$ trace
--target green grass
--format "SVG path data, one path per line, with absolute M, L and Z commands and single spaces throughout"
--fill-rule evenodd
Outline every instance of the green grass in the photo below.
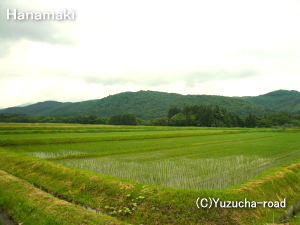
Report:
M 245 130 L 245 128 L 226 128 L 194 127 L 183 127 L 161 126 L 132 126 L 112 125 L 82 124 L 66 124 L 44 123 L 40 123 L 42 124 L 37 123 L 33 124 L 21 123 L 0 123 L 0 131 L 26 131 L 30 132 L 31 131 L 59 131 L 57 132 L 64 131 L 68 132 L 79 131 L 90 132 L 90 130 L 94 131 L 105 132 L 110 132 L 133 131 L 156 131 L 187 130 L 223 130 L 230 129 L 230 130 L 234 129 Z M 248 130 L 252 130 L 247 128 L 246 128 Z
M 283 164 L 292 161 L 296 158 L 300 158 L 300 134 L 285 134 L 285 135 L 269 137 L 267 136 L 253 139 L 239 139 L 221 142 L 204 142 L 192 146 L 158 150 L 154 151 L 146 151 L 113 155 L 109 155 L 102 157 L 83 159 L 78 158 L 61 160 L 56 162 L 69 166 L 118 177 L 150 185 L 165 186 L 175 188 L 182 188 L 195 190 L 208 189 L 221 189 L 239 183 L 255 176 L 269 169 Z
M 255 209 L 227 209 L 221 208 L 201 209 L 197 209 L 195 202 L 198 197 L 203 197 L 220 198 L 225 201 L 228 200 L 234 201 L 246 198 L 252 201 L 275 201 L 282 198 L 287 198 L 287 206 L 290 206 L 299 196 L 300 188 L 298 175 L 300 172 L 300 163 L 296 163 L 291 166 L 278 167 L 264 173 L 259 176 L 254 178 L 243 184 L 227 189 L 217 191 L 211 190 L 191 191 L 151 186 L 147 186 L 140 184 L 89 172 L 65 167 L 44 160 L 2 150 L 1 149 L 0 154 L 1 159 L 0 164 L 0 168 L 9 171 L 56 192 L 71 200 L 75 200 L 84 204 L 89 205 L 94 208 L 98 208 L 109 214 L 114 216 L 121 220 L 134 224 L 170 224 L 259 224 L 272 222 L 273 212 L 276 219 L 285 209 L 271 209 L 259 207 Z M 125 208 L 130 208 L 131 214 L 117 213 Z
M 49 224 L 58 224 L 56 225 L 71 224 L 126 224 L 113 218 L 102 214 L 96 214 L 73 204 L 60 200 L 36 188 L 25 181 L 12 176 L 0 170 L 0 196 L 2 196 L 0 206 L 5 209 L 7 209 L 8 214 L 12 216 L 15 221 L 24 225 Z
M 48 144 L 71 143 L 93 142 L 108 141 L 130 140 L 141 139 L 147 139 L 168 138 L 181 137 L 198 136 L 215 135 L 246 132 L 245 131 L 233 130 L 214 130 L 210 131 L 204 130 L 203 131 L 199 130 L 184 130 L 182 131 L 161 131 L 153 132 L 147 131 L 139 133 L 135 132 L 106 133 L 96 134 L 89 134 L 91 133 L 83 134 L 42 134 L 36 135 L 30 134 L 18 135 L 20 134 L 12 135 L 1 135 L 0 140 L 0 146 L 12 146 L 21 145 Z
M 288 220 L 288 224 L 291 225 L 299 225 L 300 223 L 300 212 L 299 212 L 297 213 L 296 213 L 293 217 Z
M 198 209 L 195 204 L 197 197 L 211 197 L 234 201 L 246 198 L 255 201 L 275 201 L 283 198 L 287 198 L 287 206 L 292 205 L 299 195 L 300 153 L 299 133 L 295 131 L 272 131 L 268 129 L 242 129 L 171 127 L 115 126 L 95 125 L 37 124 L 0 124 L 0 128 L 3 132 L 0 137 L 0 169 L 10 172 L 55 192 L 70 200 L 97 208 L 118 219 L 133 224 L 261 224 L 270 223 L 283 213 L 284 209 L 279 208 L 233 209 L 216 208 L 208 209 Z M 80 221 L 80 215 L 74 215 L 79 211 L 61 208 L 42 198 L 30 199 L 32 187 L 13 181 L 6 175 L 0 178 L 0 199 L 6 204 L 6 211 L 18 218 L 18 222 L 31 218 L 31 211 L 33 217 L 47 220 L 54 214 L 62 215 L 69 213 L 65 220 L 68 225 Z M 18 203 L 21 199 L 34 210 L 19 209 Z M 20 190 L 18 197 L 12 198 L 13 192 L 17 192 Z M 94 220 L 90 214 L 84 218 Z M 45 157 L 49 159 L 41 159 L 33 156 Z M 46 208 L 38 204 L 48 204 Z M 39 131 L 45 132 L 42 134 L 34 134 Z M 47 213 L 49 208 L 54 210 Z
M 255 132 L 251 133 L 245 133 L 229 134 L 225 133 L 221 135 L 211 135 L 201 136 L 181 137 L 168 138 L 146 139 L 134 140 L 112 141 L 80 143 L 63 144 L 47 145 L 27 145 L 8 147 L 6 148 L 17 152 L 23 152 L 30 155 L 43 158 L 61 157 L 71 155 L 81 155 L 88 156 L 91 154 L 102 154 L 100 155 L 114 154 L 126 152 L 134 152 L 156 150 L 163 150 L 181 147 L 187 147 L 202 144 L 210 144 L 213 142 L 221 142 L 234 141 L 242 139 L 264 138 L 265 137 L 282 135 L 281 133 L 259 132 Z
M 0 136 L 0 140 L 5 139 L 13 138 L 16 139 L 23 139 L 42 138 L 60 138 L 81 137 L 104 137 L 109 136 L 113 137 L 118 136 L 134 136 L 145 135 L 173 135 L 175 136 L 181 134 L 186 134 L 187 136 L 200 133 L 211 134 L 225 132 L 225 130 L 182 130 L 178 131 L 148 131 L 138 132 L 140 133 L 130 131 L 128 132 L 113 132 L 91 133 L 66 133 L 60 134 L 62 133 L 46 134 L 14 134 L 2 135 Z M 241 132 L 239 131 L 233 131 L 236 132 Z

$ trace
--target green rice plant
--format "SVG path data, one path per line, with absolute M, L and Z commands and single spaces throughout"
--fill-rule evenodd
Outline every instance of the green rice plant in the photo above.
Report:
M 297 194 L 300 190 L 299 181 L 300 161 L 295 162 L 291 165 L 286 165 L 269 170 L 245 183 L 223 190 L 203 190 L 199 191 L 185 190 L 149 186 L 86 171 L 65 167 L 48 161 L 11 152 L 1 148 L 0 151 L 0 168 L 18 175 L 30 181 L 54 191 L 68 199 L 80 202 L 93 208 L 98 208 L 105 209 L 107 206 L 117 212 L 114 216 L 131 224 L 207 224 L 208 221 L 211 224 L 259 224 L 270 223 L 273 219 L 274 213 L 276 218 L 284 212 L 285 208 L 272 209 L 260 207 L 256 209 L 243 209 L 237 208 L 229 209 L 223 208 L 201 209 L 197 209 L 195 205 L 195 200 L 200 197 L 204 198 L 212 197 L 216 199 L 227 200 L 232 201 L 245 199 L 259 201 L 278 201 L 278 199 L 286 198 L 288 207 L 298 198 Z M 7 192 L 18 193 L 24 201 L 25 195 L 20 193 L 21 187 L 16 187 L 16 189 L 8 188 L 0 184 L 0 188 Z M 276 143 L 281 149 L 284 140 L 287 147 L 284 151 L 290 151 L 289 144 L 294 138 L 286 138 L 281 142 Z M 251 157 L 236 158 L 237 162 L 251 162 Z M 42 202 L 38 200 L 34 200 L 30 194 L 26 201 L 34 201 L 37 205 Z M 133 214 L 123 214 L 124 207 L 130 208 Z M 69 221 L 75 217 L 67 218 L 63 215 L 67 224 L 73 224 Z M 39 217 L 40 220 L 46 218 L 49 213 L 47 210 L 47 215 L 43 215 Z M 131 207 L 133 203 L 138 203 L 134 211 Z M 46 208 L 42 206 L 40 213 L 44 213 Z M 50 207 L 55 205 L 46 199 Z M 1 197 L 9 196 L 5 192 Z M 137 202 L 140 196 L 145 197 Z M 263 142 L 269 142 L 265 138 Z M 260 149 L 261 152 L 267 149 Z M 257 145 L 262 145 L 260 141 Z M 249 143 L 244 143 L 244 145 L 249 145 Z M 12 204 L 12 200 L 7 202 Z M 123 212 L 118 213 L 119 209 Z M 245 154 L 248 149 L 244 150 Z
M 219 143 L 209 143 L 205 145 L 197 145 L 193 146 L 153 151 L 149 151 L 114 155 L 102 157 L 81 159 L 67 159 L 56 162 L 69 166 L 126 179 L 152 185 L 195 190 L 208 189 L 222 189 L 239 183 L 249 179 L 269 169 L 300 158 L 300 143 L 298 142 L 299 134 L 288 134 L 285 135 L 255 139 L 239 139 L 234 141 Z
M 24 134 L 4 135 L 0 135 L 0 146 L 6 146 L 29 145 L 44 145 L 48 144 L 69 143 L 95 142 L 108 141 L 130 140 L 147 139 L 168 138 L 181 137 L 200 136 L 217 135 L 242 133 L 247 131 L 231 130 L 227 131 L 217 130 L 182 130 L 180 131 L 162 131 L 128 132 L 94 133 L 73 133 L 57 134 L 59 133 L 51 134 Z
M 16 152 L 22 152 L 34 156 L 39 157 L 38 151 L 46 154 L 40 156 L 52 158 L 55 157 L 60 157 L 71 156 L 73 152 L 78 157 L 81 153 L 83 157 L 94 156 L 97 154 L 118 154 L 126 152 L 134 152 L 159 150 L 163 151 L 176 148 L 193 146 L 206 145 L 214 143 L 234 142 L 249 139 L 264 138 L 272 136 L 277 136 L 283 134 L 268 132 L 255 132 L 251 133 L 246 133 L 228 134 L 199 136 L 183 137 L 163 138 L 151 139 L 131 140 L 109 141 L 98 142 L 57 144 L 53 145 L 27 145 L 8 147 L 7 148 Z M 47 154 L 49 153 L 56 153 L 54 154 Z
M 266 165 L 270 164 L 271 160 L 266 158 L 262 158 L 255 156 L 251 157 L 247 156 L 235 156 L 231 157 L 226 157 L 190 160 L 185 158 L 173 160 L 163 160 L 146 163 L 128 162 L 118 160 L 105 157 L 93 159 L 72 160 L 60 161 L 62 164 L 73 167 L 84 169 L 103 174 L 107 174 L 151 185 L 197 190 L 206 189 L 222 189 L 250 178 L 266 170 Z
M 61 151 L 59 152 L 28 152 L 25 154 L 32 156 L 40 158 L 52 158 L 65 156 L 72 155 L 77 155 L 85 153 L 81 151 Z

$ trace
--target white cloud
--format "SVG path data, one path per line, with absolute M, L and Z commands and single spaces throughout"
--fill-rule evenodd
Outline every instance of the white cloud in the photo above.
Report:
M 0 41 L 5 44 L 0 44 L 0 108 L 35 101 L 51 100 L 66 101 L 79 101 L 83 99 L 96 99 L 123 91 L 154 90 L 191 94 L 212 94 L 236 96 L 241 95 L 257 95 L 280 88 L 300 90 L 296 85 L 300 69 L 299 63 L 300 51 L 300 31 L 298 27 L 300 2 L 295 0 L 281 1 L 277 0 L 229 1 L 214 0 L 210 1 L 119 1 L 67 1 L 1 0 L 0 14 L 6 13 L 6 7 L 22 10 L 45 11 L 60 11 L 65 8 L 76 10 L 77 18 L 75 22 L 63 22 L 47 21 L 18 23 L 1 19 Z

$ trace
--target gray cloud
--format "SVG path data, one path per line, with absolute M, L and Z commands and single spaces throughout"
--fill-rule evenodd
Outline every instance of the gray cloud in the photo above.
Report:
M 12 42 L 16 42 L 23 39 L 29 40 L 35 42 L 39 42 L 51 44 L 56 45 L 64 45 L 68 46 L 77 45 L 77 38 L 65 33 L 73 27 L 68 23 L 61 22 L 55 21 L 16 21 L 11 19 L 9 20 L 6 19 L 6 10 L 8 9 L 12 10 L 16 8 L 20 11 L 26 11 L 26 7 L 19 2 L 12 0 L 9 1 L 0 1 L 0 41 L 6 43 L 1 49 L 0 57 L 8 53 L 10 47 Z M 36 9 L 27 9 L 28 12 L 37 11 Z
M 283 57 L 294 58 L 298 58 L 299 56 L 299 55 L 291 51 L 282 50 L 278 49 L 268 49 L 260 48 L 262 49 L 256 48 L 252 48 L 250 49 L 245 49 L 237 52 L 231 53 L 232 55 L 241 56 L 246 56 L 270 58 L 278 58 Z
M 156 86 L 168 84 L 172 83 L 169 77 L 154 76 L 140 77 L 138 75 L 126 76 L 111 76 L 113 77 L 95 75 L 92 75 L 88 76 L 83 76 L 81 77 L 86 83 L 91 84 L 100 84 L 104 86 L 119 85 L 133 84 L 138 85 L 145 85 Z
M 21 39 L 25 39 L 36 42 L 44 42 L 49 44 L 68 45 L 76 45 L 77 43 L 76 39 L 69 35 L 64 35 L 60 27 L 54 25 L 49 22 L 39 21 L 15 21 L 11 20 L 9 21 L 0 21 L 1 32 L 0 33 L 0 39 L 13 41 L 17 41 Z
M 242 68 L 244 69 L 236 70 L 229 69 L 209 70 L 203 70 L 195 71 L 188 73 L 184 76 L 184 80 L 187 87 L 188 88 L 193 88 L 198 84 L 204 83 L 210 81 L 218 81 L 236 79 L 243 79 L 262 75 L 263 74 L 259 71 L 255 69 L 251 68 Z
M 3 43 L 4 42 L 3 40 L 2 44 L 0 44 L 0 58 L 8 54 L 9 52 L 9 51 L 11 44 L 8 42 Z
M 164 74 L 149 76 L 151 75 L 146 76 L 135 74 L 128 75 L 124 76 L 111 76 L 113 77 L 97 75 L 80 76 L 86 83 L 91 84 L 100 84 L 104 86 L 117 85 L 131 84 L 138 85 L 143 85 L 153 87 L 168 85 L 178 82 L 184 82 L 187 88 L 194 88 L 198 84 L 205 83 L 211 81 L 219 81 L 235 79 L 243 79 L 262 75 L 261 72 L 252 68 L 242 68 L 238 70 L 228 69 L 227 68 L 223 69 L 199 70 L 183 72 L 176 74 Z

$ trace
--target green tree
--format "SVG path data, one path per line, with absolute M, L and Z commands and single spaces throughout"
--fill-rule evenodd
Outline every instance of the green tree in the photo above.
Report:
M 89 124 L 95 124 L 97 119 L 97 115 L 92 114 L 92 115 L 89 116 L 88 121 Z
M 125 125 L 135 125 L 139 124 L 137 122 L 136 116 L 134 114 L 130 113 L 122 115 L 122 124 Z
M 109 124 L 112 125 L 122 125 L 122 115 L 121 114 L 117 114 L 113 116 L 109 119 Z
M 257 126 L 256 116 L 252 114 L 248 114 L 250 115 L 246 116 L 245 122 L 245 126 L 248 127 L 252 128 Z
M 176 107 L 172 107 L 174 108 L 169 109 L 168 116 L 168 118 L 171 118 L 175 115 L 179 113 L 181 113 L 181 109 Z
M 169 123 L 170 119 L 165 117 L 160 118 L 154 119 L 153 118 L 152 123 L 155 127 L 156 126 L 165 126 L 169 125 Z
M 232 126 L 234 127 L 238 127 L 238 122 L 236 117 L 234 117 L 232 121 Z
M 175 115 L 171 118 L 170 123 L 171 125 L 176 126 L 184 126 L 186 123 L 186 117 L 183 113 L 179 113 Z

